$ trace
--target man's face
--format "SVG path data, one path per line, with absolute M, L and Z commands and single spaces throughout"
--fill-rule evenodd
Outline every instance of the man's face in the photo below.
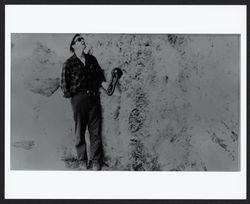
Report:
M 78 36 L 78 38 L 77 36 L 74 42 L 73 47 L 75 51 L 77 50 L 84 51 L 86 47 L 85 40 L 82 36 Z

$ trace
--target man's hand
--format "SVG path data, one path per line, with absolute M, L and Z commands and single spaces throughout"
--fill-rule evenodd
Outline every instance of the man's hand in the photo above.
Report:
M 111 79 L 109 83 L 107 82 L 102 82 L 101 87 L 102 85 L 102 87 L 109 96 L 111 96 L 113 93 L 115 89 L 116 85 L 118 81 L 121 77 L 123 73 L 121 69 L 119 68 L 114 68 L 111 72 Z
M 101 85 L 104 90 L 107 91 L 109 83 L 107 82 L 102 82 L 102 84 Z
M 118 81 L 121 77 L 123 74 L 122 70 L 119 68 L 114 68 L 111 73 L 112 77 L 109 83 L 107 90 L 107 94 L 110 96 L 112 95 L 115 89 L 116 85 Z

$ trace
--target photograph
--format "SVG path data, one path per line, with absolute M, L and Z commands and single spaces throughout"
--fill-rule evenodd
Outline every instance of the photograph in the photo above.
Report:
M 3 142 L 4 162 L 4 199 L 43 199 L 62 202 L 84 202 L 135 201 L 145 203 L 180 200 L 243 200 L 247 198 L 247 96 L 246 92 L 247 78 L 247 5 L 135 5 L 127 5 L 57 4 L 48 5 L 44 2 L 38 5 L 28 4 L 6 4 L 4 8 L 4 59 L 2 63 L 4 67 L 4 138 Z
M 11 170 L 113 171 L 193 171 L 224 172 L 241 170 L 240 157 L 240 139 L 240 34 L 205 34 L 143 33 L 13 33 L 11 35 L 11 52 L 10 56 L 11 72 L 11 105 L 10 166 Z

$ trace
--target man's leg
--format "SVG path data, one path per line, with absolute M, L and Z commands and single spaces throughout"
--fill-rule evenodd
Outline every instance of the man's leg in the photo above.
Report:
M 75 145 L 77 154 L 77 158 L 78 160 L 82 160 L 86 161 L 87 159 L 86 147 L 85 136 L 86 124 L 81 115 L 81 113 L 77 112 L 79 113 L 75 113 Z
M 95 170 L 101 170 L 103 151 L 102 145 L 101 130 L 101 124 L 102 120 L 101 115 L 101 106 L 99 102 L 98 100 L 98 102 L 94 102 L 89 112 L 89 119 L 88 128 L 90 135 L 90 160 L 93 166 L 94 171 Z
M 83 166 L 86 166 L 87 160 L 87 153 L 86 146 L 85 135 L 86 127 L 88 119 L 88 108 L 86 103 L 82 99 L 81 95 L 76 95 L 78 96 L 74 96 L 71 101 L 74 114 L 75 128 L 75 136 L 74 141 L 77 154 L 77 158 Z

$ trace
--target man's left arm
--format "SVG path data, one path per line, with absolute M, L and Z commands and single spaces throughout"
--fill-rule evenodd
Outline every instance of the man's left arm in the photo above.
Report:
M 96 58 L 95 57 L 94 62 L 96 70 L 97 79 L 100 86 L 105 90 L 107 90 L 108 86 L 108 82 L 106 82 L 106 80 L 105 76 L 104 71 L 100 66 Z

